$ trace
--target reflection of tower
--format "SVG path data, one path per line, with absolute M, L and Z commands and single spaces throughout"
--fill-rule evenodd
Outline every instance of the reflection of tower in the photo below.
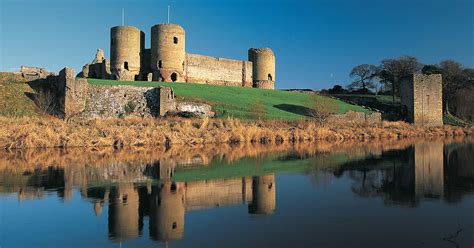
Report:
M 167 181 L 158 187 L 153 187 L 150 203 L 150 237 L 155 240 L 164 241 L 178 240 L 183 237 L 184 229 L 185 199 L 185 184 Z
M 426 143 L 416 144 L 414 153 L 415 167 L 415 193 L 417 198 L 425 196 L 430 197 L 440 197 L 443 195 L 444 183 L 443 176 L 444 178 L 443 163 L 443 143 L 436 143 Z
M 157 162 L 149 166 L 147 166 L 145 173 L 148 177 L 150 177 L 154 179 L 169 180 L 172 178 L 176 166 L 176 162 L 172 159 L 166 158 L 162 158 Z
M 132 183 L 127 183 L 125 184 L 121 184 L 116 188 L 111 190 L 109 197 L 109 233 L 111 237 L 117 240 L 124 240 L 136 237 L 139 235 L 139 200 L 138 193 L 135 189 Z
M 252 188 L 253 191 L 252 202 L 249 206 L 249 213 L 256 214 L 272 214 L 276 207 L 276 192 L 275 179 L 274 175 L 267 175 L 263 176 L 253 177 L 253 181 Z

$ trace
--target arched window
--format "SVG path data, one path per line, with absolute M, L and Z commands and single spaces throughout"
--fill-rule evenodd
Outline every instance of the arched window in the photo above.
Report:
M 172 82 L 176 82 L 177 80 L 177 74 L 176 73 L 172 73 L 171 76 L 171 78 Z
M 160 68 L 162 68 L 162 62 L 160 59 L 158 63 L 158 68 L 162 69 Z
M 270 74 L 268 74 L 268 80 L 271 81 L 272 81 L 272 75 Z
M 178 44 L 178 38 L 177 37 L 173 37 L 173 40 L 174 44 Z
M 129 70 L 129 66 L 127 61 L 125 61 L 124 64 L 124 68 L 125 70 Z
M 170 189 L 172 193 L 175 193 L 177 189 L 177 187 L 175 183 L 172 183 Z

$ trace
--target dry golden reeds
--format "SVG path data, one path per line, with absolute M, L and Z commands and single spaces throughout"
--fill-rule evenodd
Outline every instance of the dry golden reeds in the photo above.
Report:
M 401 122 L 384 122 L 380 124 L 326 124 L 322 125 L 315 121 L 290 122 L 271 120 L 247 121 L 232 118 L 222 119 L 198 119 L 170 118 L 160 119 L 133 117 L 118 119 L 110 119 L 82 121 L 71 121 L 67 122 L 50 116 L 42 116 L 40 117 L 20 117 L 14 118 L 0 117 L 0 146 L 6 149 L 23 148 L 68 147 L 112 147 L 135 146 L 155 146 L 175 144 L 188 144 L 227 143 L 231 144 L 240 143 L 284 143 L 326 141 L 342 141 L 355 140 L 359 141 L 404 139 L 411 137 L 441 137 L 464 136 L 472 134 L 474 129 L 448 126 L 440 127 L 420 127 Z

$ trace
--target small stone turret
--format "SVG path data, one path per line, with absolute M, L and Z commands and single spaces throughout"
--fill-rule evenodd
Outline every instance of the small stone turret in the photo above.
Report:
M 253 87 L 255 88 L 274 89 L 275 79 L 275 56 L 271 48 L 250 48 L 248 52 L 248 60 L 253 63 Z
M 110 63 L 110 68 L 113 79 L 131 81 L 135 80 L 140 73 L 141 57 L 144 35 L 138 28 L 131 26 L 117 26 L 112 28 L 111 29 L 111 35 L 110 54 L 111 58 Z
M 181 26 L 174 24 L 157 24 L 151 28 L 151 69 L 153 73 L 153 81 L 161 81 L 174 82 L 179 81 L 184 82 L 186 77 L 184 69 L 186 56 L 185 51 L 185 31 Z

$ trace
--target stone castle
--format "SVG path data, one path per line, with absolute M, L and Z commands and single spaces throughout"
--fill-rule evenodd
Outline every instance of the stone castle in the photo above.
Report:
M 249 48 L 248 53 L 248 61 L 234 60 L 187 53 L 185 49 L 185 31 L 181 26 L 174 24 L 156 24 L 151 29 L 151 48 L 145 48 L 145 33 L 134 26 L 117 26 L 111 28 L 110 39 L 110 61 L 105 59 L 103 52 L 100 48 L 93 62 L 84 66 L 81 75 L 89 78 L 110 79 L 128 81 L 188 82 L 193 83 L 274 89 L 275 81 L 275 56 L 271 48 Z

